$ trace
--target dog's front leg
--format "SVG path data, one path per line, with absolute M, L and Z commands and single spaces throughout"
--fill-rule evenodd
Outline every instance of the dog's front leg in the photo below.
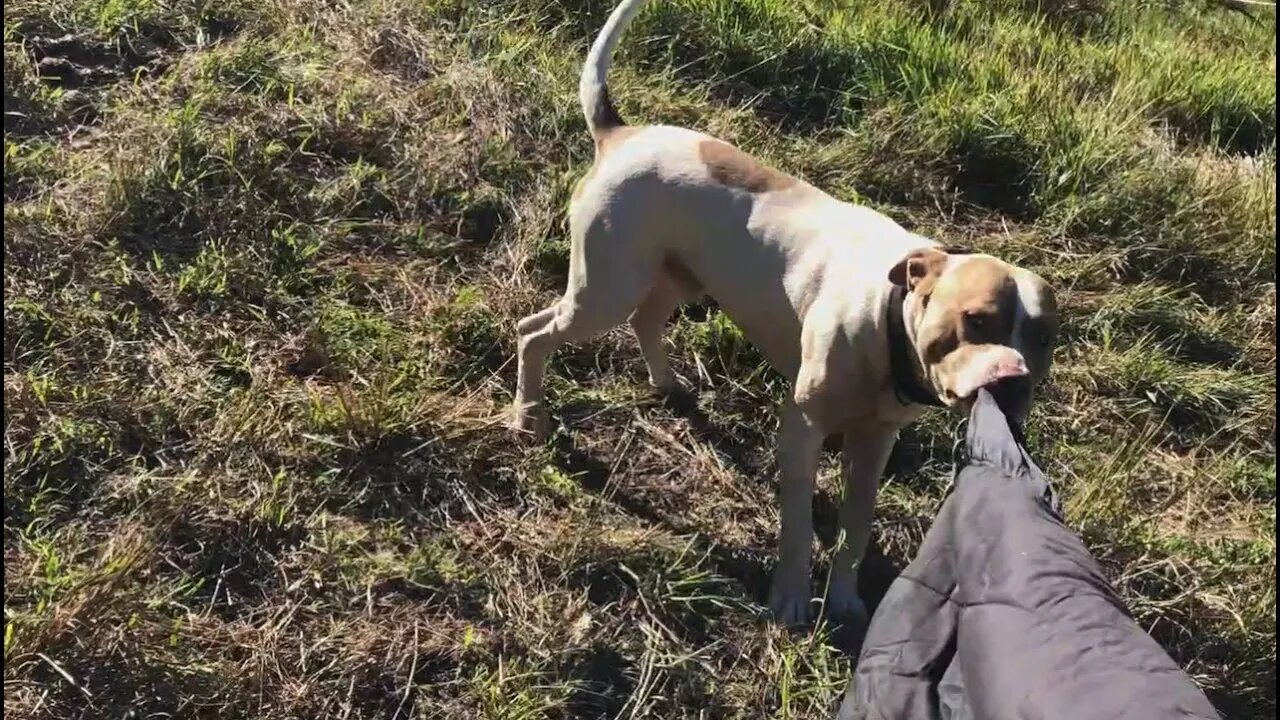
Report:
M 840 542 L 832 572 L 828 606 L 832 617 L 863 628 L 867 622 L 867 610 L 859 594 L 857 573 L 870 539 L 875 504 L 881 477 L 896 439 L 896 428 L 882 425 L 859 426 L 845 433 L 842 456 L 843 498 L 839 508 Z
M 781 521 L 779 537 L 779 562 L 774 574 L 770 596 L 770 606 L 777 620 L 789 626 L 809 621 L 812 596 L 810 578 L 813 531 L 812 522 L 812 498 L 824 434 L 821 429 L 789 399 L 783 409 L 779 434 L 778 453 Z

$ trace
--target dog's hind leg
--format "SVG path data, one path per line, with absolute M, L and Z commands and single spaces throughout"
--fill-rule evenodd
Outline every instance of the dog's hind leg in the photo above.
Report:
M 520 320 L 517 324 L 517 332 L 521 336 L 529 334 L 544 327 L 554 316 L 556 311 L 557 305 L 553 305 Z
M 659 271 L 647 297 L 631 315 L 629 322 L 637 337 L 648 371 L 650 384 L 661 392 L 668 393 L 678 389 L 678 384 L 670 368 L 667 350 L 663 337 L 663 333 L 667 321 L 683 299 L 681 291 L 674 280 L 664 271 Z
M 548 421 L 542 402 L 545 360 L 555 348 L 554 336 L 548 333 L 548 327 L 555 318 L 560 305 L 559 301 L 554 304 L 517 322 L 518 343 L 516 396 L 513 405 L 511 424 L 513 428 L 541 437 L 546 434 Z
M 552 306 L 518 323 L 517 385 L 514 406 L 513 427 L 542 437 L 549 428 L 544 399 L 545 364 L 550 355 L 564 343 L 586 340 L 624 322 L 646 296 L 659 264 L 657 259 L 637 258 L 622 238 L 607 238 L 603 223 L 593 223 L 583 236 L 574 238 L 571 256 L 568 286 L 563 297 Z

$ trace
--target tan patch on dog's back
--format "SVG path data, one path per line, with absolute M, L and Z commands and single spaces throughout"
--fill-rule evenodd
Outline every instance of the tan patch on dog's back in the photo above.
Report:
M 708 139 L 700 142 L 698 146 L 699 157 L 714 180 L 721 185 L 758 193 L 782 190 L 796 185 L 798 181 L 793 177 L 762 164 L 752 156 L 723 141 Z

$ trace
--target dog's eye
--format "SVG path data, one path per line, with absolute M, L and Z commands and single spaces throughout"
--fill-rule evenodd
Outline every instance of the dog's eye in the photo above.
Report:
M 988 320 L 985 314 L 973 311 L 968 311 L 964 313 L 964 320 L 967 330 L 974 332 L 980 332 L 986 328 Z

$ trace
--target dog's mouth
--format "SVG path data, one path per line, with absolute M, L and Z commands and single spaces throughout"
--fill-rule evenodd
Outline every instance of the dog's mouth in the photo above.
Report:
M 942 390 L 942 399 L 950 405 L 971 401 L 982 387 L 1011 387 L 1029 384 L 1031 372 L 1022 354 L 1010 347 L 997 345 L 969 346 L 956 351 L 941 364 L 936 375 Z
M 970 411 L 980 389 L 986 388 L 1009 418 L 1020 426 L 1025 421 L 1030 409 L 1033 381 L 1029 367 L 1020 352 L 1007 346 L 990 345 L 986 346 L 968 346 L 955 352 L 936 368 L 937 386 L 944 404 L 966 413 Z
M 1028 375 L 1013 375 L 997 378 L 982 387 L 987 390 L 1006 416 L 1019 425 L 1025 422 L 1029 413 L 1032 393 L 1032 384 Z M 972 395 L 964 399 L 961 404 L 966 412 L 971 410 L 977 396 L 977 391 Z
M 1012 378 L 1028 377 L 1030 372 L 1021 356 L 1009 361 L 1003 361 L 988 370 L 978 388 L 990 386 Z M 977 387 L 970 396 L 977 393 Z

